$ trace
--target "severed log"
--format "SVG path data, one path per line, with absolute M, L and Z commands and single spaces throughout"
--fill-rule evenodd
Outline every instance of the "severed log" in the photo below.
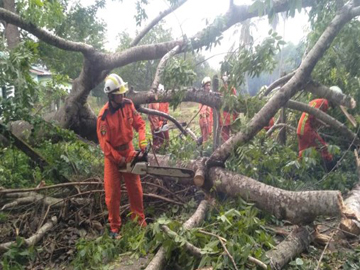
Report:
M 199 187 L 203 186 L 205 181 L 207 166 L 206 168 L 205 163 L 206 159 L 204 158 L 201 159 L 196 161 L 196 169 L 194 177 L 194 184 Z
M 270 264 L 272 269 L 280 269 L 284 266 L 291 260 L 293 259 L 299 254 L 308 248 L 310 244 L 313 240 L 313 236 L 312 232 L 309 232 L 307 228 L 303 227 L 299 227 L 292 232 L 285 240 L 278 245 L 272 250 L 266 252 L 266 256 L 270 259 Z
M 355 213 L 359 216 L 360 216 L 360 158 L 359 160 L 357 149 L 355 149 L 354 152 L 356 160 L 357 171 L 359 176 L 359 182 L 351 191 L 348 198 L 344 201 L 345 205 Z M 340 224 L 340 228 L 347 236 L 352 237 L 355 235 L 359 235 L 360 233 L 360 224 L 357 220 L 344 217 L 343 217 Z
M 33 235 L 25 240 L 24 242 L 26 246 L 32 246 L 39 242 L 46 233 L 50 230 L 57 224 L 58 220 L 56 216 L 54 216 L 46 223 Z M 11 246 L 11 245 L 15 243 L 15 241 L 11 241 L 6 243 L 0 244 L 0 252 L 2 252 L 8 250 Z
M 223 192 L 231 196 L 235 197 L 239 196 L 246 201 L 255 203 L 258 208 L 271 214 L 281 220 L 287 220 L 294 224 L 309 224 L 318 216 L 322 215 L 329 216 L 340 216 L 344 210 L 343 200 L 339 191 L 301 191 L 297 192 L 284 190 L 267 185 L 245 176 L 239 175 L 221 168 L 210 168 L 209 177 L 217 191 Z
M 220 167 L 211 167 L 208 173 L 208 179 L 205 179 L 204 185 L 208 189 L 213 188 L 217 191 L 225 193 L 233 197 L 240 197 L 246 201 L 255 203 L 258 208 L 271 214 L 281 220 L 287 220 L 295 224 L 308 224 L 315 220 L 316 216 L 338 216 L 343 215 L 354 218 L 353 211 L 344 204 L 340 191 L 291 191 L 281 189 L 270 186 L 245 176 L 232 172 Z M 196 162 L 193 161 L 186 164 L 182 163 L 175 164 L 186 168 L 196 170 Z M 170 162 L 168 157 L 158 156 L 159 163 L 163 166 L 167 166 Z
M 209 203 L 205 200 L 202 200 L 197 209 L 193 215 L 184 223 L 183 227 L 186 229 L 190 229 L 195 227 L 199 225 L 205 217 L 205 215 L 209 207 Z M 160 247 L 160 248 L 152 260 L 148 265 L 145 270 L 159 270 L 163 269 L 166 263 L 166 250 L 162 247 Z

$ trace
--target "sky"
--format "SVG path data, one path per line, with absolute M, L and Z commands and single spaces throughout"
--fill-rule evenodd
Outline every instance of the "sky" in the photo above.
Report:
M 160 12 L 168 8 L 168 2 L 165 0 L 148 0 L 150 4 L 146 6 L 146 12 L 148 16 L 148 20 L 143 23 L 142 27 L 136 29 L 136 24 L 134 16 L 136 14 L 135 1 L 131 0 L 123 0 L 122 2 L 116 1 L 106 1 L 106 7 L 98 12 L 98 16 L 104 20 L 107 24 L 108 29 L 106 47 L 109 50 L 114 50 L 118 44 L 117 35 L 125 30 L 133 37 L 135 37 L 136 30 L 139 31 Z M 223 14 L 228 10 L 229 1 L 223 0 L 189 0 L 174 12 L 165 18 L 165 27 L 172 29 L 172 34 L 175 39 L 179 38 L 184 34 L 190 37 L 206 26 L 206 21 L 212 22 L 215 17 Z M 283 37 L 286 42 L 298 43 L 308 32 L 308 26 L 306 13 L 304 11 L 296 14 L 295 18 L 288 18 L 285 23 L 281 19 L 276 30 Z M 222 44 L 209 51 L 202 50 L 203 55 L 207 58 L 212 57 L 207 61 L 213 68 L 218 69 L 220 62 L 233 44 L 239 42 L 240 30 L 240 26 L 233 26 L 223 34 Z M 266 17 L 254 20 L 256 26 L 252 30 L 255 42 L 259 42 L 266 37 L 268 32 L 271 28 Z M 235 5 L 246 4 L 251 4 L 253 0 L 235 0 Z M 86 0 L 87 4 L 94 0 Z

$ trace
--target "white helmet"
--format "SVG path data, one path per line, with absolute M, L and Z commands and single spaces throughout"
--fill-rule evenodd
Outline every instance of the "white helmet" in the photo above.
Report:
M 202 81 L 202 86 L 204 86 L 208 83 L 211 83 L 211 78 L 209 77 L 204 77 Z
M 331 86 L 330 89 L 331 90 L 337 93 L 339 93 L 343 94 L 342 90 L 337 86 Z
M 158 91 L 161 92 L 165 90 L 164 87 L 164 85 L 160 84 L 158 86 Z
M 127 82 L 124 82 L 122 78 L 116 74 L 110 74 L 105 78 L 105 82 L 104 93 L 107 94 L 123 94 L 127 92 L 128 91 Z

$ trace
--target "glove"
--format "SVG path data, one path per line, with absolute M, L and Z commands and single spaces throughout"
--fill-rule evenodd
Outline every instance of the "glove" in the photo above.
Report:
M 118 164 L 119 169 L 122 169 L 126 167 L 126 161 L 125 157 L 121 157 L 123 158 L 121 160 Z
M 142 153 L 144 153 L 147 147 L 147 141 L 146 140 L 142 140 L 141 142 L 140 140 L 139 146 Z

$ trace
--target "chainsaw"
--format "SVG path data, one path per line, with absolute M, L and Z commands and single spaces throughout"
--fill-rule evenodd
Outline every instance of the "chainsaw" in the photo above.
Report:
M 138 151 L 131 163 L 127 163 L 125 168 L 120 168 L 119 170 L 120 172 L 129 173 L 140 175 L 145 175 L 147 174 L 161 176 L 166 176 L 180 178 L 191 178 L 194 176 L 194 172 L 192 170 L 180 168 L 172 167 L 151 166 L 148 162 L 148 154 L 150 147 L 148 146 L 142 156 L 140 156 L 141 151 Z
M 172 129 L 176 129 L 177 127 L 176 125 L 172 124 L 164 124 L 161 128 L 155 131 L 154 132 L 154 133 L 158 133 L 167 131 Z M 181 122 L 183 123 L 180 123 L 183 127 L 187 125 L 186 122 Z

